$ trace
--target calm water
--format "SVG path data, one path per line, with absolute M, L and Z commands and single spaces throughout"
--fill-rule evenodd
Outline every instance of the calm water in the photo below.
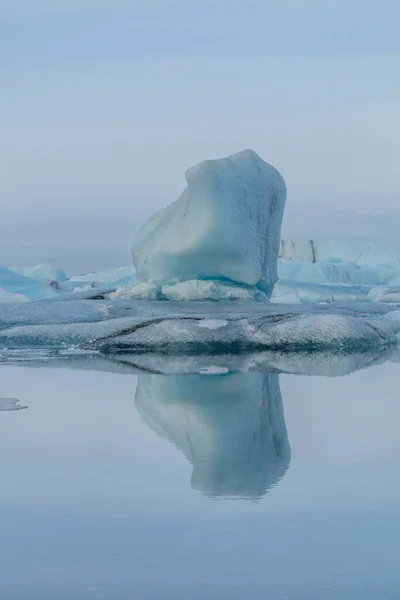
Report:
M 135 375 L 50 368 L 0 367 L 0 397 L 19 400 L 25 410 L 16 410 L 14 401 L 4 401 L 0 416 L 0 600 L 156 600 L 205 599 L 356 600 L 399 599 L 400 587 L 399 561 L 400 551 L 400 400 L 400 365 L 388 363 L 340 378 L 311 377 L 257 373 L 176 377 L 146 374 Z

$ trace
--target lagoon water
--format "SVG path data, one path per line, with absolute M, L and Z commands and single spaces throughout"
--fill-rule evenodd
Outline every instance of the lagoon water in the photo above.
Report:
M 232 600 L 273 598 L 279 600 L 398 600 L 400 587 L 398 560 L 400 553 L 400 396 L 400 365 L 390 362 L 341 377 L 314 377 L 257 372 L 229 374 L 219 367 L 197 375 L 171 376 L 149 373 L 118 372 L 86 369 L 4 365 L 0 367 L 0 398 L 16 399 L 25 410 L 15 410 L 16 402 L 7 401 L 0 412 L 0 599 L 5 600 Z

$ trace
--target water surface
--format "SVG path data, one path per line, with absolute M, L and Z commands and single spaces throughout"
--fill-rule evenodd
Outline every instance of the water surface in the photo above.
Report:
M 400 586 L 398 559 L 400 552 L 400 483 L 397 475 L 400 462 L 400 441 L 398 436 L 400 367 L 389 362 L 342 377 L 311 377 L 258 372 L 228 374 L 221 368 L 199 375 L 167 376 L 151 373 L 112 372 L 58 368 L 0 366 L 0 397 L 18 400 L 26 409 L 0 411 L 0 597 L 5 600 L 126 600 L 227 599 L 356 600 L 397 599 Z

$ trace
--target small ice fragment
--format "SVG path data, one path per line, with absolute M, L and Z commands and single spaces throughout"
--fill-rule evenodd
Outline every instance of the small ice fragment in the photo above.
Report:
M 229 323 L 224 319 L 204 319 L 198 322 L 198 326 L 202 328 L 206 328 L 211 330 L 215 330 L 226 326 Z
M 212 366 L 201 368 L 199 369 L 199 373 L 203 375 L 214 375 L 225 374 L 229 373 L 229 369 L 225 367 L 221 367 L 213 365 Z
M 19 400 L 15 398 L 0 398 L 0 411 L 11 411 L 22 410 L 27 408 L 27 406 L 23 406 L 19 404 Z

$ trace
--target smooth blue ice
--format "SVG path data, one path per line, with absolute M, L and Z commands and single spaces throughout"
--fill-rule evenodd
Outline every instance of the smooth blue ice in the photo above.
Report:
M 152 217 L 139 231 L 132 250 L 138 283 L 139 297 L 143 297 L 144 284 L 150 295 L 157 288 L 161 293 L 164 286 L 169 287 L 169 295 L 173 294 L 172 286 L 189 281 L 192 293 L 196 286 L 196 282 L 213 281 L 223 285 L 250 288 L 257 291 L 266 297 L 270 296 L 277 278 L 277 260 L 279 248 L 281 225 L 286 198 L 286 185 L 280 174 L 250 149 L 222 159 L 205 161 L 186 171 L 187 186 L 180 198 Z M 201 288 L 199 297 L 204 298 L 204 284 L 197 284 Z M 131 294 L 135 297 L 135 288 Z M 176 296 L 172 299 L 182 299 Z
M 61 282 L 66 280 L 67 276 L 65 272 L 61 269 L 45 264 L 40 264 L 33 266 L 14 266 L 10 267 L 11 270 L 19 274 L 29 278 L 41 281 L 45 283 L 49 284 L 53 282 Z
M 56 296 L 56 292 L 44 283 L 17 273 L 0 265 L 0 303 L 7 302 L 23 302 L 36 300 L 49 299 Z

